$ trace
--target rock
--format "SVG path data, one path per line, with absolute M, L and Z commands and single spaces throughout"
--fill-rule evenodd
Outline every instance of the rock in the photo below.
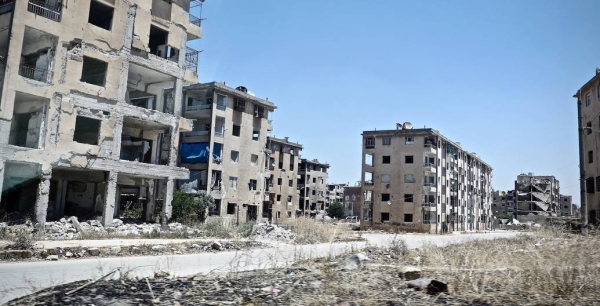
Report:
M 193 244 L 192 243 L 191 248 L 198 249 L 201 247 L 197 244 Z
M 353 255 L 345 260 L 342 265 L 343 269 L 351 270 L 359 268 L 362 262 L 365 261 L 370 260 L 367 256 L 361 253 L 360 253 Z
M 437 294 L 443 292 L 447 292 L 447 283 L 436 280 L 429 279 L 425 278 L 421 278 L 410 281 L 408 284 L 408 288 L 413 288 L 418 291 L 423 290 L 430 294 Z
M 65 257 L 69 258 L 74 256 L 74 254 L 72 252 L 68 251 L 65 253 Z
M 119 227 L 123 225 L 124 224 L 122 220 L 118 219 L 114 219 L 112 223 L 112 226 L 115 227 Z
M 154 247 L 153 245 L 151 249 L 154 251 L 164 251 L 166 248 L 166 246 L 162 245 L 155 245 Z
M 59 258 L 58 255 L 50 255 L 46 257 L 46 260 L 54 261 L 58 261 Z
M 100 254 L 100 249 L 98 248 L 91 248 L 86 251 L 92 256 L 99 256 Z
M 77 219 L 77 217 L 73 216 L 70 219 L 70 221 L 73 225 L 76 230 L 81 233 L 85 232 L 83 228 Z
M 421 275 L 421 271 L 422 270 L 417 267 L 411 266 L 403 266 L 405 267 L 401 267 L 399 273 L 399 277 L 404 280 L 410 281 L 414 280 L 419 279 Z
M 33 252 L 30 250 L 7 250 L 5 254 L 5 258 L 8 259 L 25 259 L 30 258 L 33 256 Z
M 154 277 L 157 278 L 166 278 L 170 276 L 172 274 L 168 271 L 162 270 L 154 272 Z
M 220 250 L 222 249 L 222 245 L 219 242 L 215 241 L 211 244 L 211 248 L 216 250 Z
M 67 223 L 67 222 L 66 218 L 61 218 L 60 221 L 62 223 Z
M 111 247 L 110 250 L 110 254 L 113 255 L 118 255 L 121 251 L 121 247 L 117 246 L 113 247 Z

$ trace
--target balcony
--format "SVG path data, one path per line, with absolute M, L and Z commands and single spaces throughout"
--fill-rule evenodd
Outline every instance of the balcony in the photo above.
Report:
M 434 183 L 424 183 L 423 189 L 425 193 L 436 193 L 437 191 L 436 184 Z
M 195 26 L 201 27 L 201 23 L 203 19 L 195 16 L 191 14 L 189 14 L 189 20 L 190 24 L 197 25 Z
M 424 207 L 436 207 L 437 205 L 436 203 L 430 202 L 425 202 L 421 205 Z
M 186 111 L 196 111 L 210 109 L 212 106 L 212 104 L 195 104 L 191 105 L 187 105 L 186 107 Z
M 28 7 L 28 11 L 48 19 L 60 22 L 61 18 L 61 12 L 62 6 L 61 2 L 57 2 L 57 4 L 47 4 L 45 0 L 29 0 Z
M 184 137 L 190 137 L 203 136 L 207 136 L 209 135 L 209 131 L 192 131 L 188 132 L 184 132 Z
M 14 5 L 15 0 L 2 0 L 4 1 L 0 1 L 0 15 L 8 13 L 13 11 Z
M 436 224 L 436 220 L 423 220 L 423 224 L 431 224 L 429 225 L 433 224 Z
M 424 163 L 424 171 L 427 173 L 431 173 L 435 174 L 437 172 L 437 168 L 435 164 L 431 163 Z
M 224 136 L 224 131 L 222 130 L 218 131 L 220 130 L 215 130 L 214 134 L 216 138 L 217 137 L 223 138 Z
M 52 72 L 46 69 L 40 68 L 35 67 L 23 64 L 22 63 L 19 67 L 19 75 L 31 79 L 42 82 L 48 83 L 50 82 L 48 81 L 52 79 Z
M 225 111 L 226 109 L 226 105 L 224 104 L 217 104 L 216 106 L 217 110 Z
M 200 51 L 198 51 L 192 48 L 188 47 L 186 47 L 185 62 L 185 68 L 194 72 L 197 73 L 198 65 L 198 59 Z

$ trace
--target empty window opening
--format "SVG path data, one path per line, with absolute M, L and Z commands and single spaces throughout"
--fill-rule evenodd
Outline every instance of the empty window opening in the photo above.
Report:
M 382 156 L 382 163 L 385 164 L 390 164 L 391 162 L 391 157 L 389 156 Z
M 389 213 L 383 213 L 382 211 L 381 216 L 381 222 L 388 222 L 390 217 Z
M 371 137 L 369 137 L 365 139 L 365 148 L 368 149 L 373 149 L 375 146 L 375 138 Z
M 251 154 L 251 164 L 253 165 L 257 165 L 258 163 L 258 155 L 254 154 Z
M 25 215 L 33 217 L 35 204 L 40 180 L 39 177 L 39 166 L 31 164 L 15 164 L 7 162 L 4 168 L 4 176 L 0 178 L 3 182 L 3 187 L 1 188 L 0 211 L 8 214 L 13 213 L 18 213 L 22 216 Z
M 365 154 L 365 165 L 372 166 L 373 166 L 373 154 Z
M 53 75 L 52 73 L 54 62 L 56 47 L 58 41 L 57 37 L 42 31 L 32 28 L 26 27 L 24 33 L 21 54 L 21 59 L 19 67 L 19 75 L 24 77 L 42 82 L 50 83 Z
M 282 185 L 282 178 L 278 178 L 277 181 L 277 185 Z
M 128 98 L 126 98 L 129 104 L 139 107 L 152 110 L 156 110 L 156 95 L 141 91 L 137 90 L 128 90 L 127 93 Z
M 155 26 L 151 26 L 149 40 L 149 44 L 150 52 L 156 56 L 178 62 L 178 56 L 179 50 L 168 45 L 168 32 L 159 28 Z
M 112 21 L 114 12 L 114 8 L 95 0 L 92 0 L 90 6 L 88 22 L 96 26 L 110 31 L 111 29 Z
M 381 196 L 381 201 L 388 202 L 386 201 L 390 201 L 390 194 L 388 193 L 382 193 Z
M 237 205 L 236 203 L 228 203 L 227 206 L 227 214 L 232 215 L 234 215 L 236 213 L 236 209 Z
M 413 202 L 413 194 L 404 194 L 404 202 Z
M 287 204 L 290 205 L 292 204 L 292 196 L 287 196 Z
M 236 151 L 232 150 L 230 154 L 231 160 L 232 162 L 237 163 L 239 159 L 239 151 Z
M 365 172 L 364 174 L 365 178 L 364 179 L 365 185 L 373 185 L 373 173 L 371 172 Z
M 404 214 L 404 222 L 413 222 L 413 214 Z
M 245 100 L 238 98 L 234 98 L 234 110 L 242 112 L 245 112 L 246 107 Z
M 588 151 L 588 163 L 593 163 L 593 150 L 589 150 L 591 151 Z
M 276 201 L 279 202 L 281 201 L 281 195 L 278 194 L 276 197 Z
M 414 160 L 413 156 L 411 154 L 410 156 L 408 155 L 406 156 L 405 157 L 405 163 L 408 164 L 413 164 Z
M 93 145 L 98 145 L 100 133 L 101 120 L 89 118 L 87 117 L 77 116 L 76 121 L 73 139 L 75 142 Z
M 9 136 L 9 144 L 22 147 L 33 148 L 40 148 L 43 141 L 41 131 L 46 119 L 46 111 L 49 100 L 35 96 L 19 92 L 16 92 L 12 121 Z
M 249 185 L 249 190 L 252 191 L 258 190 L 257 189 L 257 180 L 251 179 L 249 181 L 248 187 Z
M 240 125 L 238 125 L 234 124 L 233 127 L 232 131 L 232 135 L 235 136 L 239 137 L 240 135 L 241 129 Z
M 83 82 L 99 86 L 105 86 L 106 76 L 108 67 L 108 63 L 91 57 L 83 56 L 83 65 L 81 77 L 80 81 Z
M 258 105 L 254 105 L 254 117 L 259 118 L 265 118 L 265 110 L 263 106 Z
M 152 163 L 153 145 L 153 141 L 141 138 L 126 135 L 122 135 L 121 140 L 121 146 L 120 159 L 123 160 L 133 161 L 147 163 Z
M 260 135 L 259 131 L 253 131 L 252 138 L 252 140 L 257 141 L 259 140 L 259 135 Z
M 215 205 L 210 209 L 209 214 L 209 215 L 214 216 L 219 216 L 221 213 L 221 199 L 214 199 L 214 201 Z

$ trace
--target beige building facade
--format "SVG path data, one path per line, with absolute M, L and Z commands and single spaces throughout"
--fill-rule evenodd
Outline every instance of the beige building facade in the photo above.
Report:
M 84 217 L 101 217 L 103 225 L 110 225 L 122 206 L 121 200 L 130 195 L 144 202 L 145 219 L 150 219 L 155 205 L 162 205 L 162 214 L 170 218 L 172 191 L 176 180 L 188 178 L 189 170 L 177 166 L 179 132 L 192 129 L 192 122 L 181 117 L 182 88 L 187 84 L 197 83 L 197 52 L 186 46 L 186 41 L 201 38 L 200 19 L 189 14 L 191 8 L 201 5 L 201 1 L 125 0 L 83 0 L 71 1 L 43 0 L 2 1 L 0 8 L 0 66 L 3 73 L 0 106 L 0 163 L 1 209 L 6 213 L 32 216 L 40 228 L 44 226 L 46 219 L 56 219 L 66 214 Z
M 268 169 L 271 173 L 267 181 L 267 191 L 269 195 L 269 200 L 265 208 L 264 215 L 272 222 L 279 222 L 291 218 L 295 218 L 298 211 L 299 196 L 298 183 L 299 159 L 300 153 L 303 148 L 300 144 L 291 142 L 288 137 L 281 139 L 273 137 L 268 137 L 267 146 L 269 153 Z
M 299 171 L 298 186 L 300 194 L 299 207 L 299 214 L 306 215 L 315 215 L 323 212 L 328 208 L 327 203 L 327 197 L 326 193 L 328 189 L 327 185 L 328 179 L 328 174 L 327 172 L 330 166 L 328 163 L 322 163 L 315 159 L 311 160 L 307 159 L 301 159 L 299 166 Z
M 361 184 L 363 199 L 360 222 L 362 229 L 372 228 L 434 233 L 454 231 L 467 231 L 484 230 L 492 225 L 491 207 L 493 195 L 491 187 L 491 178 L 492 168 L 475 154 L 464 150 L 459 143 L 451 141 L 435 130 L 429 128 L 413 129 L 410 123 L 396 124 L 396 130 L 363 131 L 362 178 Z
M 190 171 L 190 179 L 179 183 L 181 188 L 191 191 L 204 191 L 213 196 L 217 206 L 209 214 L 214 217 L 230 218 L 240 223 L 268 219 L 268 210 L 270 198 L 268 181 L 270 177 L 269 164 L 270 153 L 267 147 L 267 134 L 273 129 L 269 115 L 277 108 L 272 102 L 250 95 L 245 87 L 241 86 L 234 89 L 222 83 L 212 82 L 210 83 L 196 84 L 185 88 L 184 99 L 184 117 L 194 121 L 193 130 L 183 133 L 179 163 Z

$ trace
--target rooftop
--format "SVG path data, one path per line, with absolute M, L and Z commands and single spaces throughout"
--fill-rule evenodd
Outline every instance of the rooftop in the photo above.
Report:
M 320 165 L 324 167 L 328 168 L 331 166 L 327 163 L 322 163 L 318 161 L 318 159 L 309 160 L 307 159 L 301 159 L 302 164 L 303 163 L 312 164 Z
M 293 146 L 298 148 L 303 149 L 303 147 L 302 145 L 298 143 L 290 142 L 288 138 L 286 137 L 283 139 L 278 138 L 269 136 L 268 139 L 270 141 L 288 145 Z
M 197 90 L 210 89 L 214 89 L 227 94 L 250 101 L 254 103 L 259 104 L 267 108 L 272 111 L 277 108 L 274 103 L 267 100 L 259 98 L 255 96 L 239 90 L 228 86 L 223 83 L 213 81 L 208 83 L 199 83 L 188 86 L 184 88 L 184 91 Z

